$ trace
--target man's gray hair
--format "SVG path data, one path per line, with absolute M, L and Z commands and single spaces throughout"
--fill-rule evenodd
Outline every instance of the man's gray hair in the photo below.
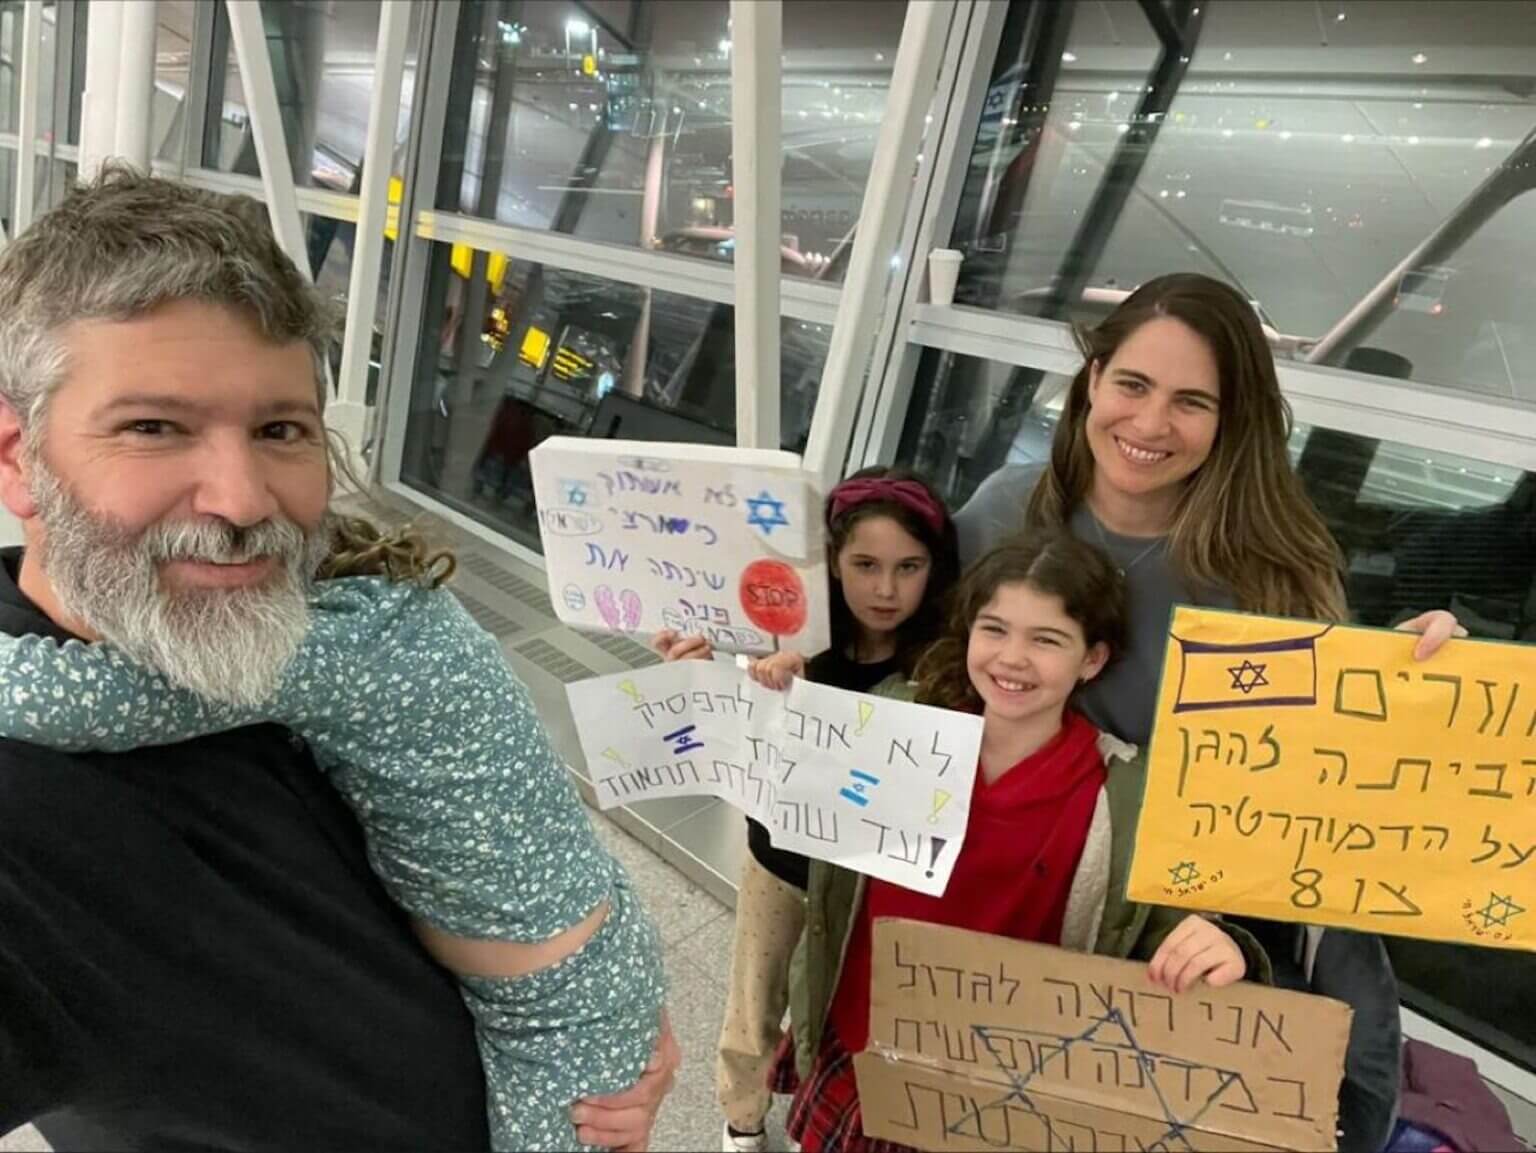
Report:
M 324 367 L 338 330 L 336 312 L 301 274 L 272 236 L 265 207 L 249 197 L 208 192 L 108 162 L 94 181 L 78 186 L 59 207 L 41 217 L 0 254 L 0 397 L 14 409 L 30 437 L 39 434 L 50 396 L 68 373 L 67 355 L 56 333 L 70 323 L 86 320 L 125 321 L 175 301 L 192 299 L 227 306 L 249 317 L 273 343 L 309 342 L 315 358 L 317 397 L 323 409 L 326 398 Z

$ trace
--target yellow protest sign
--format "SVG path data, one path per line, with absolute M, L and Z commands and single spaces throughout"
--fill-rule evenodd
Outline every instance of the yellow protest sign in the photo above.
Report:
M 1453 641 L 1426 663 L 1411 659 L 1416 638 L 1408 634 L 1179 607 L 1172 616 L 1149 758 L 1148 781 L 1127 893 L 1136 901 L 1487 946 L 1536 949 L 1536 647 L 1478 640 Z

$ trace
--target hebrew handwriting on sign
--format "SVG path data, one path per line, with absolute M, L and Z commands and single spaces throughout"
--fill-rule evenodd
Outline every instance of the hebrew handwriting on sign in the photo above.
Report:
M 1528 814 L 1536 792 L 1536 646 L 1458 639 L 1422 663 L 1411 658 L 1415 637 L 1398 632 L 1277 619 L 1180 606 L 1173 615 L 1149 757 L 1148 782 L 1128 893 L 1135 900 L 1466 943 L 1533 950 L 1536 945 L 1536 841 Z
M 1350 1009 L 1338 1002 L 1246 983 L 1174 997 L 1151 990 L 1142 965 L 924 923 L 881 918 L 873 926 L 869 1048 L 854 1058 L 866 1134 L 929 1150 L 1181 1149 L 1194 1150 L 1334 1149 L 1338 1093 L 1350 1022 Z
M 529 455 L 543 551 L 556 614 L 570 625 L 593 630 L 644 634 L 669 629 L 706 638 L 715 649 L 758 654 L 781 647 L 818 652 L 830 642 L 827 571 L 818 496 L 798 455 L 779 451 L 552 436 Z
M 797 681 L 784 693 L 760 687 L 733 665 L 709 661 L 681 661 L 571 684 L 567 689 L 592 788 L 600 808 L 671 796 L 711 796 L 727 801 L 766 827 L 774 844 L 930 894 L 943 893 L 964 839 L 980 745 L 980 717 Z

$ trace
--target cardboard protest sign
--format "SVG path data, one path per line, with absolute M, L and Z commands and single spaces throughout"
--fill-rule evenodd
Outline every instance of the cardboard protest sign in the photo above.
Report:
M 814 655 L 829 644 L 826 564 L 819 499 L 795 454 L 775 451 L 618 440 L 551 437 L 531 451 L 530 462 L 552 603 L 562 622 L 598 631 L 652 633 L 666 628 L 704 637 L 722 651 L 762 653 L 784 647 Z
M 1173 613 L 1149 758 L 1148 783 L 1127 894 L 1135 900 L 1488 946 L 1536 949 L 1536 822 L 1531 817 L 1536 780 L 1536 647 L 1457 639 L 1424 663 L 1411 659 L 1417 638 L 1409 634 L 1180 607 Z
M 687 660 L 570 684 L 566 690 L 600 808 L 664 796 L 703 795 L 722 798 L 766 826 L 775 845 L 933 895 L 943 893 L 963 841 L 981 740 L 981 717 L 842 690 L 797 679 L 786 692 L 762 688 L 734 665 Z
M 874 925 L 869 1049 L 854 1057 L 865 1134 L 928 1150 L 1188 1149 L 1193 1150 L 1332 1150 L 1351 1010 L 1340 1002 L 1248 983 L 1171 995 L 1149 984 L 1145 965 L 919 922 L 881 918 Z

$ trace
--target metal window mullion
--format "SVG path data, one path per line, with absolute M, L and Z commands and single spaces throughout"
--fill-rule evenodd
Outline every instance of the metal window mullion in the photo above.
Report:
M 1061 371 L 1069 363 L 1073 372 L 1080 360 L 1070 326 L 1060 322 L 964 306 L 940 306 L 919 302 L 909 308 L 907 338 L 914 345 L 935 348 L 1021 367 L 1045 368 L 1049 371 Z
M 157 28 L 156 0 L 117 0 L 119 11 L 119 61 L 117 75 L 117 89 L 114 95 L 113 154 L 127 160 L 140 169 L 148 169 L 151 159 L 151 140 Z
M 931 0 L 910 0 L 891 76 L 886 112 L 877 140 L 859 214 L 850 260 L 824 367 L 805 456 L 805 466 L 824 487 L 838 479 L 858 407 L 858 392 L 874 346 L 878 316 L 890 267 L 890 257 L 900 231 L 925 116 L 938 81 L 952 6 Z
M 1277 367 L 1280 384 L 1296 418 L 1303 423 L 1396 442 L 1431 452 L 1442 452 L 1536 472 L 1536 411 L 1482 402 L 1479 398 L 1428 386 L 1404 385 L 1341 370 L 1323 372 L 1285 362 Z
M 341 193 L 326 189 L 306 187 L 295 187 L 296 201 L 301 211 L 314 216 L 321 216 L 350 223 L 359 222 L 361 215 L 361 202 L 359 196 L 347 193 Z
M 783 318 L 801 320 L 829 326 L 835 322 L 840 290 L 839 286 L 796 278 L 786 277 L 781 281 L 779 306 Z
M 209 94 L 214 61 L 215 26 L 218 22 L 218 5 L 196 4 L 193 8 L 193 20 L 190 40 L 187 84 L 183 97 L 183 137 L 176 164 L 177 171 L 183 173 L 190 167 L 197 167 L 202 163 L 205 125 L 207 121 Z
M 666 253 L 653 253 L 447 213 L 424 210 L 417 215 L 416 232 L 421 237 L 438 242 L 465 244 L 477 250 L 506 252 L 511 257 L 626 283 L 705 298 L 721 303 L 734 303 L 733 273 L 729 266 L 696 261 Z
M 296 202 L 301 212 L 354 224 L 359 220 L 360 199 L 357 195 L 310 187 L 296 187 L 294 191 Z M 247 175 L 204 168 L 192 168 L 184 171 L 180 178 L 187 184 L 211 191 L 247 195 L 259 199 L 263 196 L 264 188 L 261 180 Z M 168 162 L 160 162 L 155 165 L 157 171 L 174 171 L 176 167 Z
M 442 162 L 444 128 L 454 76 L 453 64 L 461 12 L 460 0 L 439 0 L 424 15 L 412 102 L 412 113 L 403 170 L 402 199 L 397 209 L 396 242 L 382 353 L 374 453 L 369 478 L 388 487 L 399 485 L 419 352 L 426 324 L 425 305 L 432 269 L 433 243 L 418 232 L 417 201 L 435 205 Z
M 41 46 L 43 15 L 43 0 L 26 0 L 22 31 L 20 82 L 20 97 L 15 199 L 12 226 L 12 235 L 20 235 L 31 223 L 34 207 L 37 138 L 41 68 Z
M 732 181 L 734 192 L 734 280 L 737 302 L 734 312 L 736 440 L 741 447 L 776 448 L 780 447 L 779 380 L 780 197 L 783 10 L 782 0 L 731 0 Z
M 295 190 L 295 179 L 276 93 L 275 80 L 265 34 L 259 0 L 226 0 L 230 31 L 240 70 L 261 177 L 261 183 L 275 237 L 306 280 L 314 281 Z
M 116 121 L 115 104 L 119 96 L 119 80 L 123 10 L 118 4 L 92 4 L 87 27 L 86 61 L 79 146 L 80 150 L 79 177 L 82 181 L 92 179 L 103 161 L 112 155 L 115 145 Z M 67 126 L 68 109 L 66 104 L 64 113 Z M 62 50 L 64 46 L 61 39 L 57 46 Z
M 417 214 L 415 234 L 425 239 L 445 243 L 461 243 L 480 250 L 505 252 L 510 257 L 627 284 L 733 305 L 738 303 L 733 270 L 727 265 L 677 255 L 593 241 L 434 210 L 422 210 Z M 839 290 L 831 285 L 788 279 L 782 283 L 781 315 L 822 324 L 835 319 Z
M 382 264 L 394 135 L 399 109 L 411 13 L 405 0 L 383 0 L 381 5 L 375 68 L 357 209 L 358 217 L 352 255 L 341 365 L 336 400 L 346 407 L 338 415 L 355 423 L 364 414 L 368 371 L 377 306 L 377 287 Z M 357 435 L 353 448 L 361 452 L 363 428 L 342 430 Z
M 965 179 L 966 165 L 985 103 L 990 72 L 1006 15 L 1006 6 L 980 0 L 955 13 L 938 90 L 945 98 L 935 100 L 935 122 L 929 126 L 927 158 L 917 186 L 924 192 L 911 209 L 903 252 L 907 263 L 905 279 L 894 287 L 886 303 L 884 322 L 849 459 L 868 466 L 894 459 L 920 355 L 904 336 L 926 281 L 927 253 L 951 233 Z

